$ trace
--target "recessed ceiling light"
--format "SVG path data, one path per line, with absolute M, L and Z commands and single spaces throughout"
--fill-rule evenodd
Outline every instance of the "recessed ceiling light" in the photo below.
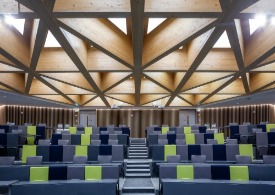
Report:
M 132 79 L 132 77 L 129 78 Z

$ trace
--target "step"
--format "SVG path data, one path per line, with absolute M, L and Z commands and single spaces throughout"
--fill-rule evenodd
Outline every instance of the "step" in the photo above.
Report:
M 154 187 L 125 187 L 122 189 L 122 193 L 140 193 L 138 194 L 150 193 L 154 194 L 155 190 Z
M 143 152 L 147 152 L 147 149 L 141 149 L 143 150 L 139 149 L 141 150 L 130 149 L 127 151 L 132 152 L 137 152 L 138 153 Z
M 127 167 L 126 165 L 127 169 L 147 169 L 148 168 L 149 170 L 150 166 L 149 164 L 139 165 L 138 164 L 134 165 L 128 165 L 127 163 Z
M 135 192 L 137 193 L 123 193 L 120 195 L 140 195 L 140 192 Z M 155 193 L 142 193 L 142 195 L 155 195 Z
M 130 138 L 130 143 L 146 143 L 146 138 Z
M 148 159 L 148 156 L 128 156 L 128 159 Z
M 135 160 L 131 161 L 127 161 L 127 166 L 130 165 L 148 165 L 151 163 L 149 161 L 141 160 Z
M 150 169 L 126 169 L 126 173 L 131 173 L 129 174 L 134 173 L 132 174 L 136 173 L 138 174 L 141 173 L 150 173 Z
M 148 159 L 148 154 L 146 153 L 129 153 L 128 156 L 143 156 L 141 157 L 145 156 L 144 157 L 146 156 Z
M 149 173 L 126 173 L 125 175 L 126 179 L 127 177 L 130 178 L 150 178 L 151 176 L 151 174 Z
M 129 150 L 147 150 L 147 147 L 129 147 Z

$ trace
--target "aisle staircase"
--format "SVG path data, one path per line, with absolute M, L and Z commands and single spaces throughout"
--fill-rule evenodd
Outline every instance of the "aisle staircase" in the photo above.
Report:
M 125 178 L 126 177 L 124 184 L 122 188 L 122 195 L 136 195 L 134 194 L 154 195 L 155 193 L 155 189 L 152 183 L 151 178 L 150 160 L 148 158 L 148 148 L 146 145 L 146 139 L 142 138 L 139 139 L 135 138 L 131 138 L 130 141 L 130 145 L 128 149 L 128 159 L 126 162 Z

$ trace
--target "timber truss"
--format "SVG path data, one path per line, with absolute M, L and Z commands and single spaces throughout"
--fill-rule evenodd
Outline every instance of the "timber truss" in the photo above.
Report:
M 73 105 L 76 103 L 82 106 L 110 106 L 117 102 L 123 102 L 124 106 L 151 106 L 154 101 L 161 101 L 162 106 L 196 106 L 255 93 L 275 88 L 275 25 L 268 19 L 267 24 L 250 35 L 249 20 L 258 13 L 262 13 L 271 18 L 275 11 L 275 0 L 100 0 L 0 0 L 0 88 L 18 93 Z M 13 26 L 6 24 L 4 16 L 8 14 L 18 18 L 25 18 L 24 35 L 20 34 Z M 61 46 L 60 48 L 44 48 L 48 30 L 52 33 Z M 217 48 L 213 47 L 225 31 L 231 44 L 231 48 Z M 124 33 L 107 18 L 126 18 L 127 34 Z M 148 22 L 149 18 L 168 18 L 156 28 L 147 34 Z

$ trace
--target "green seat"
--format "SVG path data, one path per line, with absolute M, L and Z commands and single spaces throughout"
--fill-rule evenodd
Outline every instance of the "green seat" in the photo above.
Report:
M 224 144 L 224 133 L 215 133 L 214 135 L 214 139 L 217 140 L 218 144 Z
M 90 134 L 88 135 L 92 134 L 92 127 L 85 127 L 84 129 L 84 133 L 86 134 Z
M 164 160 L 166 161 L 167 160 L 167 156 L 174 155 L 176 155 L 176 145 L 164 145 Z
M 48 181 L 49 169 L 49 167 L 30 167 L 30 181 Z
M 239 144 L 239 154 L 242 155 L 247 156 L 251 156 L 252 160 L 254 159 L 253 149 L 252 144 Z
M 26 160 L 28 156 L 36 156 L 36 145 L 23 145 L 22 154 L 22 162 L 25 163 L 26 163 Z
M 81 134 L 81 145 L 90 145 L 91 139 L 91 138 L 90 134 Z
M 235 180 L 248 181 L 249 179 L 249 171 L 248 166 L 230 166 L 230 180 Z
M 101 180 L 102 178 L 102 166 L 85 166 L 85 180 Z
M 266 124 L 266 132 L 270 132 L 271 127 L 272 128 L 275 128 L 275 124 Z
M 28 126 L 27 129 L 27 134 L 29 135 L 33 135 L 32 136 L 28 136 L 27 139 L 28 146 L 29 145 L 34 145 L 35 138 L 36 132 L 36 126 Z
M 194 179 L 194 169 L 193 165 L 177 165 L 177 179 Z
M 69 127 L 69 130 L 70 134 L 76 134 L 77 128 L 75 127 Z
M 190 144 L 195 144 L 195 135 L 193 134 L 185 134 L 186 143 L 187 145 Z
M 75 156 L 87 156 L 88 152 L 87 151 L 87 146 L 76 145 L 75 148 Z
M 163 135 L 164 134 L 167 134 L 168 130 L 169 132 L 169 127 L 162 127 L 161 131 Z
M 184 127 L 184 134 L 191 134 L 192 132 L 191 127 Z

